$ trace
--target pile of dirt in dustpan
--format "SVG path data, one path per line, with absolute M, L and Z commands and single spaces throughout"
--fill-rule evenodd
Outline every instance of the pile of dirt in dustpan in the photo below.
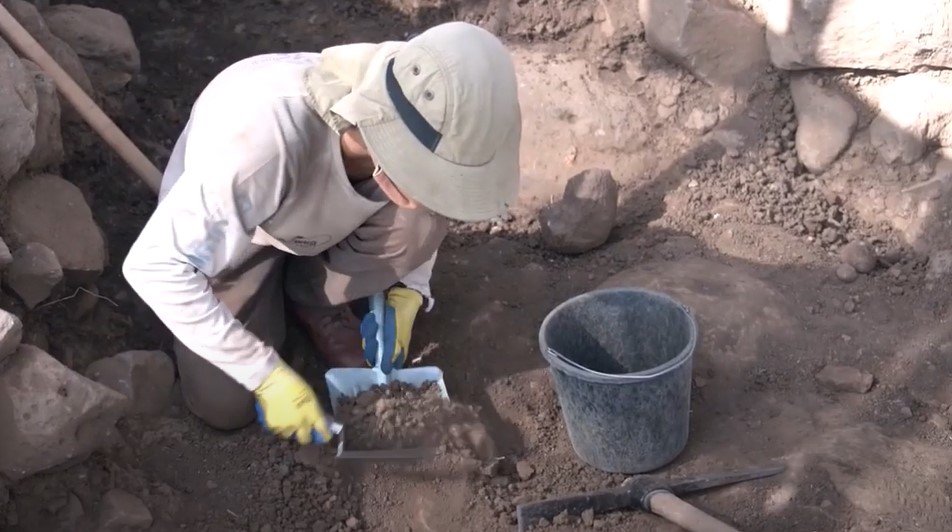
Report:
M 339 419 L 345 426 L 347 447 L 353 450 L 378 450 L 423 447 L 436 447 L 441 454 L 484 460 L 494 458 L 495 446 L 486 429 L 480 420 L 477 408 L 453 402 L 442 397 L 437 382 L 428 382 L 418 387 L 395 381 L 385 385 L 380 385 L 352 397 L 344 398 L 338 403 Z

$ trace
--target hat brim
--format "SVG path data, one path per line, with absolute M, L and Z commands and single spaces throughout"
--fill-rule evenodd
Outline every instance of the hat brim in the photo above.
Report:
M 440 157 L 421 144 L 398 117 L 384 122 L 356 124 L 373 159 L 404 194 L 431 210 L 448 218 L 465 222 L 481 221 L 503 215 L 517 201 L 519 188 L 519 150 L 521 134 L 521 121 L 517 120 L 493 158 L 486 164 L 479 166 L 467 166 L 454 164 Z

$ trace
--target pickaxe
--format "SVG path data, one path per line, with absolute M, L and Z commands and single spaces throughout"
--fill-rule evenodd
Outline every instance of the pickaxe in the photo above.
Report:
M 541 519 L 551 520 L 564 512 L 570 515 L 577 516 L 590 509 L 599 514 L 628 509 L 642 509 L 660 516 L 690 532 L 740 532 L 735 528 L 720 521 L 682 500 L 681 496 L 741 482 L 773 476 L 785 471 L 785 467 L 781 465 L 738 472 L 720 473 L 682 479 L 667 479 L 656 476 L 642 475 L 630 477 L 621 487 L 580 494 L 565 496 L 519 505 L 516 512 L 519 532 L 524 532 Z

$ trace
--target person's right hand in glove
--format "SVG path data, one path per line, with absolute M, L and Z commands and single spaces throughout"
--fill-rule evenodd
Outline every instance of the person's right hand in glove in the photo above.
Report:
M 281 360 L 271 373 L 255 391 L 258 422 L 271 432 L 285 439 L 295 437 L 299 444 L 318 443 L 327 443 L 332 437 L 329 418 L 325 414 L 311 386 L 296 372 Z

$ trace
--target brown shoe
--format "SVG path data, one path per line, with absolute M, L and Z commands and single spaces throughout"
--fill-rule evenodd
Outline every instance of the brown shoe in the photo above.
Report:
M 364 368 L 368 367 L 364 357 L 360 332 L 360 321 L 346 304 L 335 307 L 315 309 L 293 305 L 293 309 L 315 347 L 326 363 L 331 368 Z

